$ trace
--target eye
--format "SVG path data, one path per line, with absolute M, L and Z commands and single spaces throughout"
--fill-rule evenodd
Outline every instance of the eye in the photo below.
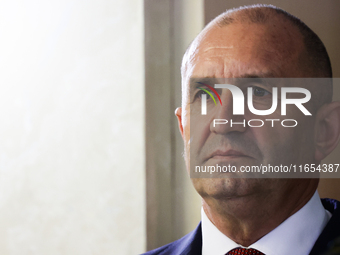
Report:
M 212 98 L 213 96 L 214 98 L 214 94 L 210 89 L 206 88 L 199 88 L 199 89 L 196 94 L 195 93 L 194 99 L 201 99 L 202 97 L 202 95 L 206 95 L 207 96 L 207 100 L 211 100 Z
M 203 93 L 204 94 L 208 96 L 207 97 L 209 96 L 205 91 L 201 90 L 200 90 L 196 93 L 195 98 L 202 98 Z
M 253 95 L 259 97 L 263 97 L 271 94 L 271 93 L 264 89 L 259 87 L 254 86 L 253 89 Z

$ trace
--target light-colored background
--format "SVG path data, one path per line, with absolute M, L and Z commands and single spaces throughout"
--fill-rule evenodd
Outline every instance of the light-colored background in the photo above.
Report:
M 57 1 L 23 0 L 9 0 L 0 2 L 0 206 L 0 254 L 12 255 L 137 254 L 144 250 L 146 241 L 145 196 L 144 83 L 144 43 L 143 0 L 113 0 L 61 0 Z
M 192 187 L 186 172 L 182 156 L 183 144 L 179 134 L 174 109 L 180 105 L 180 77 L 179 70 L 182 54 L 190 42 L 210 19 L 227 8 L 256 2 L 252 1 L 202 0 L 77 0 L 45 1 L 5 0 L 0 2 L 0 117 L 2 121 L 0 127 L 0 254 L 18 255 L 117 254 L 124 255 L 137 254 L 179 238 L 194 228 L 200 219 L 200 199 Z M 261 1 L 275 4 L 300 17 L 318 33 L 330 51 L 335 75 L 340 76 L 339 25 L 339 0 L 292 1 Z M 322 194 L 339 198 L 339 192 L 326 183 L 330 190 L 321 189 Z

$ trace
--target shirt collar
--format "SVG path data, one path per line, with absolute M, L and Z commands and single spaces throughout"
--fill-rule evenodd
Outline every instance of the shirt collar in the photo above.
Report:
M 256 249 L 267 255 L 284 255 L 291 254 L 308 255 L 318 237 L 329 220 L 332 215 L 324 209 L 317 191 L 316 191 L 312 198 L 297 212 L 288 218 L 276 228 L 260 239 L 248 247 Z M 236 243 L 221 232 L 217 228 L 208 218 L 202 207 L 201 211 L 202 223 L 202 255 L 223 255 L 234 248 L 243 247 Z

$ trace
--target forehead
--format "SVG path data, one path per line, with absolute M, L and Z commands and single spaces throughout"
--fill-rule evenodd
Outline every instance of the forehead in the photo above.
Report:
M 214 25 L 209 28 L 198 38 L 198 42 L 193 54 L 189 58 L 187 62 L 187 77 L 216 77 L 220 78 L 243 77 L 251 75 L 274 77 L 301 77 L 303 76 L 297 67 L 301 53 L 304 48 L 302 36 L 297 29 L 285 21 L 277 21 L 267 24 L 249 24 L 237 23 L 228 25 L 221 27 Z

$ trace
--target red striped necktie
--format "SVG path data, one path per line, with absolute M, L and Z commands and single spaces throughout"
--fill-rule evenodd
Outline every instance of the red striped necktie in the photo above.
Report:
M 225 254 L 228 255 L 266 255 L 261 252 L 255 249 L 236 248 L 232 250 Z

